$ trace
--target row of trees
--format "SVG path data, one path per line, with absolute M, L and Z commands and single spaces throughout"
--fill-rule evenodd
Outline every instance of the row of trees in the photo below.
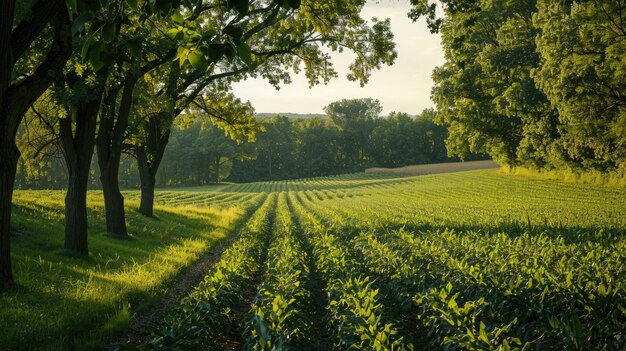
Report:
M 236 144 L 213 127 L 204 128 L 198 123 L 190 128 L 177 130 L 172 137 L 173 141 L 163 161 L 163 170 L 159 183 L 163 185 L 195 185 L 213 183 L 224 179 L 237 182 L 242 182 L 313 177 L 358 171 L 373 166 L 396 167 L 412 164 L 450 161 L 446 153 L 444 141 L 447 135 L 445 127 L 435 125 L 433 121 L 434 111 L 430 109 L 415 117 L 402 113 L 393 113 L 384 119 L 378 116 L 380 106 L 378 101 L 369 99 L 335 101 L 326 110 L 331 113 L 327 119 L 317 118 L 301 119 L 278 116 L 260 119 L 264 131 L 257 134 L 255 143 Z M 340 116 L 334 112 L 347 106 L 351 109 Z M 350 113 L 363 110 L 364 115 Z
M 173 126 L 167 149 L 164 154 L 156 181 L 157 186 L 177 186 L 210 184 L 225 180 L 239 182 L 314 177 L 357 171 L 369 167 L 399 167 L 412 164 L 444 162 L 453 160 L 447 156 L 444 142 L 447 135 L 445 127 L 436 125 L 433 120 L 436 112 L 429 108 L 416 117 L 403 113 L 392 113 L 384 118 L 378 116 L 380 106 L 377 100 L 368 99 L 341 100 L 329 105 L 330 118 L 290 118 L 283 116 L 259 118 L 260 130 L 254 143 L 239 143 L 225 134 L 223 130 L 211 124 L 205 116 L 186 115 Z M 16 187 L 36 189 L 62 188 L 65 184 L 67 176 L 61 160 L 47 157 L 44 163 L 33 167 L 20 169 L 16 183 Z M 135 188 L 142 185 L 133 156 L 123 155 L 120 165 L 119 182 L 123 188 Z M 99 169 L 93 165 L 89 188 L 99 188 Z M 352 113 L 359 111 L 367 112 L 366 116 Z M 357 136 L 362 137 L 362 141 L 355 140 Z M 29 164 L 22 162 L 24 167 Z
M 437 106 L 437 121 L 449 125 L 448 151 L 462 157 L 469 152 L 487 152 L 503 164 L 544 169 L 596 170 L 601 172 L 626 171 L 626 8 L 622 0 L 555 1 L 545 0 L 516 1 L 482 0 L 442 0 L 446 18 L 437 18 L 434 3 L 424 0 L 412 0 L 417 6 L 412 13 L 413 17 L 427 16 L 431 31 L 441 31 L 446 63 L 435 70 L 433 96 Z
M 419 163 L 445 162 L 451 160 L 447 157 L 444 142 L 446 135 L 446 129 L 433 123 L 434 110 L 426 110 L 416 117 L 412 117 L 404 113 L 392 113 L 386 118 L 380 118 L 376 115 L 363 118 L 348 114 L 342 115 L 340 120 L 333 110 L 350 105 L 365 105 L 372 103 L 378 105 L 377 101 L 367 100 L 344 100 L 330 105 L 326 109 L 329 114 L 329 119 L 312 119 L 298 120 L 278 116 L 262 121 L 267 131 L 258 135 L 257 143 L 246 146 L 254 157 L 236 156 L 228 179 L 234 181 L 246 181 L 269 180 L 312 177 L 351 172 L 374 166 L 395 167 Z
M 10 237 L 11 202 L 20 152 L 18 145 L 18 133 L 33 150 L 22 158 L 32 168 L 43 155 L 59 150 L 68 175 L 67 194 L 65 200 L 65 249 L 79 253 L 88 254 L 86 196 L 93 153 L 95 147 L 105 201 L 106 225 L 109 232 L 122 236 L 127 236 L 123 197 L 119 190 L 119 170 L 123 152 L 131 152 L 136 159 L 141 181 L 141 213 L 151 216 L 155 179 L 175 120 L 181 115 L 192 115 L 194 111 L 201 111 L 230 136 L 242 140 L 252 138 L 258 128 L 249 107 L 227 92 L 231 81 L 249 77 L 262 76 L 275 86 L 289 81 L 289 72 L 304 70 L 311 85 L 324 82 L 337 75 L 327 50 L 349 50 L 357 55 L 348 77 L 365 85 L 372 70 L 393 62 L 396 56 L 389 21 L 374 19 L 369 23 L 359 16 L 365 0 L 330 2 L 290 0 L 99 0 L 5 0 L 0 3 L 0 282 L 11 282 Z

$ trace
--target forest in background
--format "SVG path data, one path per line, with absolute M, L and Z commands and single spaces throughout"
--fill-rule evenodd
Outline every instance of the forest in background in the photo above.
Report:
M 188 123 L 179 123 L 173 127 L 168 147 L 164 154 L 160 171 L 156 179 L 157 186 L 187 186 L 217 183 L 224 180 L 237 182 L 305 178 L 361 171 L 369 167 L 399 167 L 408 165 L 454 161 L 459 160 L 447 156 L 445 147 L 446 127 L 434 124 L 435 110 L 427 109 L 417 116 L 394 112 L 385 117 L 380 117 L 381 106 L 377 100 L 369 99 L 341 100 L 329 106 L 330 117 L 297 118 L 278 115 L 271 117 L 255 117 L 262 127 L 252 143 L 240 143 L 230 138 L 219 128 L 196 116 L 187 116 Z M 16 187 L 22 189 L 61 189 L 67 184 L 67 173 L 58 153 L 41 158 L 37 164 L 20 161 L 20 166 L 16 179 Z M 119 181 L 122 188 L 130 189 L 140 187 L 140 181 L 135 159 L 128 153 L 121 159 Z M 93 164 L 89 183 L 90 188 L 99 188 L 99 168 Z M 21 146 L 28 147 L 28 135 L 25 130 L 20 136 Z M 362 112 L 341 114 L 337 110 L 344 112 L 349 109 Z

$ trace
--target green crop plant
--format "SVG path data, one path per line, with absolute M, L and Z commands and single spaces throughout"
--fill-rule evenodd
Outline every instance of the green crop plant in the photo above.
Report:
M 244 287 L 251 282 L 253 278 L 260 268 L 260 261 L 265 245 L 269 238 L 273 214 L 272 209 L 275 204 L 275 196 L 270 195 L 256 212 L 239 234 L 238 240 L 228 249 L 223 253 L 221 258 L 214 268 L 195 289 L 193 293 L 183 301 L 175 313 L 168 316 L 161 330 L 157 331 L 154 337 L 142 347 L 147 350 L 184 350 L 211 349 L 219 350 L 223 333 L 229 329 L 231 324 L 231 308 L 243 299 Z
M 139 291 L 157 289 L 177 266 L 188 264 L 209 247 L 213 237 L 195 234 L 216 231 L 224 236 L 237 226 L 239 234 L 192 293 L 184 299 L 149 341 L 138 348 L 157 350 L 229 349 L 236 347 L 248 350 L 601 350 L 626 350 L 626 190 L 622 189 L 525 178 L 490 170 L 407 177 L 365 174 L 157 191 L 157 213 L 161 221 L 156 223 L 129 215 L 129 228 L 136 228 L 137 244 L 147 244 L 148 257 L 137 253 L 130 259 L 103 247 L 104 235 L 95 235 L 94 264 L 83 263 L 51 253 L 35 251 L 52 243 L 41 237 L 29 236 L 30 242 L 17 237 L 14 253 L 19 277 L 51 277 L 22 282 L 31 289 L 66 296 L 77 301 L 97 300 L 116 308 L 114 323 L 127 323 L 133 317 L 126 287 L 136 278 Z M 16 225 L 28 234 L 36 224 L 47 220 L 52 228 L 60 228 L 62 199 L 58 192 L 16 192 Z M 8 332 L 0 335 L 2 345 L 18 345 L 20 340 L 49 324 L 60 310 L 44 303 L 44 321 L 19 330 L 11 326 L 20 324 L 9 314 L 20 306 L 38 306 L 22 292 L 1 295 L 0 326 Z M 103 223 L 100 193 L 90 195 L 90 220 Z M 139 193 L 127 192 L 130 205 L 135 206 Z M 129 250 L 119 243 L 106 243 L 118 250 Z M 76 309 L 66 302 L 62 307 L 75 315 Z M 49 337 L 36 341 L 33 345 L 45 344 Z M 95 317 L 111 312 L 96 311 Z M 63 268 L 70 260 L 71 270 Z
M 277 204 L 277 214 L 273 230 L 274 236 L 269 248 L 264 280 L 261 284 L 256 298 L 246 322 L 246 349 L 263 351 L 268 350 L 300 350 L 304 345 L 309 343 L 308 338 L 311 327 L 309 319 L 304 310 L 310 302 L 310 294 L 305 287 L 308 277 L 304 251 L 294 234 L 294 224 L 287 207 L 285 193 L 280 193 Z

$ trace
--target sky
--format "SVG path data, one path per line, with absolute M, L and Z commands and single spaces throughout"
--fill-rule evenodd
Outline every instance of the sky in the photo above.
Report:
M 430 33 L 423 18 L 414 23 L 406 16 L 410 8 L 409 0 L 369 0 L 362 12 L 362 18 L 369 19 L 375 16 L 381 19 L 390 18 L 398 57 L 393 66 L 382 66 L 380 70 L 373 71 L 368 84 L 362 89 L 358 82 L 351 82 L 346 77 L 349 65 L 353 60 L 352 53 L 333 54 L 333 64 L 338 73 L 338 77 L 334 78 L 327 85 L 321 84 L 309 89 L 304 74 L 292 75 L 292 83 L 277 90 L 261 78 L 242 81 L 233 85 L 233 93 L 244 101 L 250 101 L 258 113 L 323 113 L 323 108 L 330 103 L 341 99 L 364 98 L 372 97 L 379 100 L 383 108 L 382 114 L 386 115 L 393 111 L 417 114 L 426 108 L 435 106 L 429 97 L 433 83 L 431 78 L 432 70 L 444 62 L 443 51 L 440 44 L 440 36 Z

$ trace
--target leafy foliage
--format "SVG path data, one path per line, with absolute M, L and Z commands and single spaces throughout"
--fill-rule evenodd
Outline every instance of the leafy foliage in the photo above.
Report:
M 561 169 L 576 171 L 623 172 L 624 121 L 623 80 L 624 33 L 623 26 L 624 8 L 620 1 L 569 1 L 556 3 L 549 1 L 497 1 L 485 0 L 474 2 L 457 0 L 441 1 L 446 16 L 438 19 L 434 2 L 423 0 L 414 0 L 413 19 L 425 16 L 432 31 L 441 32 L 447 63 L 435 70 L 433 96 L 437 106 L 437 120 L 448 127 L 447 145 L 449 154 L 463 157 L 469 152 L 486 152 L 503 164 L 548 170 Z

